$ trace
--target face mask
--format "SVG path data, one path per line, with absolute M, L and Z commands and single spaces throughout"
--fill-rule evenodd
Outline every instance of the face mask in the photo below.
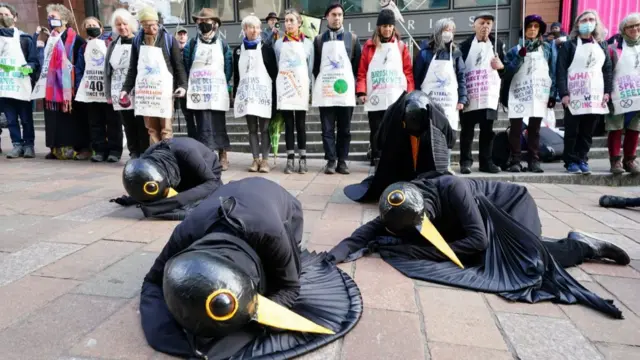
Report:
M 49 19 L 48 21 L 50 29 L 55 29 L 53 28 L 61 27 L 62 25 L 62 21 L 59 19 Z
M 10 28 L 14 26 L 15 22 L 13 17 L 11 16 L 0 16 L 0 26 L 7 28 Z
M 101 29 L 92 27 L 93 28 L 87 28 L 86 31 L 88 36 L 94 38 L 96 38 L 100 36 L 101 34 Z
M 590 34 L 595 30 L 595 23 L 589 22 L 587 23 L 583 23 L 579 24 L 579 32 L 581 35 L 585 35 Z
M 212 31 L 213 29 L 213 24 L 211 23 L 204 23 L 204 22 L 198 24 L 199 31 L 203 34 L 206 34 Z
M 444 31 L 446 32 L 442 32 L 441 36 L 444 43 L 448 43 L 452 41 L 454 36 L 452 32 L 448 31 Z

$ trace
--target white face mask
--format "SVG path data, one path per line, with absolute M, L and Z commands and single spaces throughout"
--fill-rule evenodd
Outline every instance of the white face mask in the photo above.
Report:
M 448 31 L 443 31 L 445 32 L 442 32 L 441 36 L 444 43 L 448 43 L 453 40 L 453 38 L 454 36 L 452 32 Z

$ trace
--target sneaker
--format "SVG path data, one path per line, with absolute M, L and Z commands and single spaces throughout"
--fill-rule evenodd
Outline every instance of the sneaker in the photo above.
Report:
M 299 163 L 298 173 L 303 174 L 307 173 L 308 172 L 307 163 L 306 159 L 301 159 L 300 158 Z
M 536 161 L 532 161 L 528 166 L 530 172 L 535 173 L 544 173 L 544 171 L 541 167 L 540 162 Z
M 294 159 L 287 159 L 286 165 L 284 171 L 285 174 L 290 174 L 294 172 Z
M 24 156 L 24 149 L 22 145 L 14 145 L 13 149 L 7 153 L 6 158 L 10 159 L 19 158 Z
M 334 160 L 329 160 L 326 165 L 325 168 L 325 174 L 335 174 L 336 170 L 336 161 Z
M 91 156 L 90 160 L 92 161 L 90 162 L 104 162 L 105 160 L 104 156 L 101 154 L 96 154 L 92 156 Z
M 520 163 L 518 162 L 514 163 L 513 163 L 508 167 L 508 171 L 512 173 L 518 173 L 522 172 L 522 167 Z
M 591 174 L 591 171 L 589 166 L 587 162 L 581 161 L 578 165 L 581 171 L 584 175 L 588 175 Z
M 471 168 L 470 166 L 461 166 L 460 169 L 460 173 L 465 175 L 470 174 L 472 173 Z
M 339 161 L 338 164 L 337 168 L 337 172 L 344 175 L 350 174 L 350 172 L 347 165 L 345 161 Z
M 479 167 L 479 171 L 482 172 L 496 174 L 501 172 L 501 171 L 500 167 L 499 167 L 492 162 L 490 162 L 486 164 Z
M 624 162 L 623 169 L 633 175 L 637 175 L 640 174 L 640 164 L 639 166 L 635 159 L 630 159 L 632 160 L 627 160 Z
M 35 151 L 33 146 L 26 146 L 24 149 L 24 158 L 35 158 Z
M 575 163 L 569 163 L 566 167 L 566 168 L 569 173 L 576 174 L 581 174 L 582 172 L 581 168 Z
M 106 160 L 109 163 L 116 163 L 120 161 L 120 157 L 119 157 L 115 155 L 109 155 Z

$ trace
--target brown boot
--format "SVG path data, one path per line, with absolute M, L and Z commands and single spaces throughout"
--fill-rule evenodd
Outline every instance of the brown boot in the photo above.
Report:
M 623 169 L 633 175 L 637 175 L 640 174 L 640 167 L 636 161 L 635 158 L 625 158 L 624 162 Z
M 268 160 L 266 159 L 262 159 L 259 166 L 259 171 L 262 173 L 268 173 L 270 172 L 270 168 L 268 164 Z
M 610 159 L 611 169 L 610 167 L 610 172 L 613 174 L 621 174 L 625 172 L 620 156 L 612 156 Z
M 254 159 L 251 166 L 249 167 L 248 171 L 251 172 L 258 172 L 260 163 L 260 160 L 258 159 Z
M 224 150 L 219 150 L 219 157 L 222 168 L 222 171 L 227 171 L 229 167 L 229 160 L 228 162 L 227 152 Z

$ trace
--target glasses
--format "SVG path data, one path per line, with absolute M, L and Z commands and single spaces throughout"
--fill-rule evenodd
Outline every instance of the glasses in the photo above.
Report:
M 156 23 L 154 24 L 141 24 L 143 28 L 147 29 L 149 28 L 156 27 L 159 25 Z
M 629 30 L 633 29 L 640 30 L 640 23 L 636 23 L 638 24 L 634 24 L 625 26 L 625 30 Z

